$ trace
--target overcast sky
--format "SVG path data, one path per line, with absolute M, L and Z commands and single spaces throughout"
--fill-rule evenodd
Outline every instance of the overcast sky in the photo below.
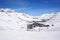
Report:
M 60 0 L 0 0 L 0 8 L 11 8 L 16 10 L 17 11 L 21 12 L 25 12 L 31 15 L 37 16 L 38 15 L 45 13 L 55 12 L 60 11 Z

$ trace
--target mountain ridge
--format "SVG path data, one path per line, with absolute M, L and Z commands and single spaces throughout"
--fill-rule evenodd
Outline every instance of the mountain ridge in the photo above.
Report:
M 10 9 L 0 9 L 0 30 L 5 29 L 5 30 L 8 29 L 9 31 L 9 29 L 13 30 L 17 30 L 15 29 L 19 30 L 23 28 L 25 30 L 27 30 L 27 25 L 31 23 L 29 22 L 33 23 L 33 21 L 42 21 L 42 19 L 48 21 L 46 22 L 41 22 L 39 23 L 45 24 L 49 24 L 51 27 L 49 27 L 50 29 L 53 28 L 55 28 L 51 26 L 53 23 L 53 26 L 55 22 L 56 27 L 59 23 L 60 25 L 60 22 L 57 23 L 58 20 L 60 20 L 59 18 L 60 12 L 49 14 L 44 14 L 41 16 L 31 16 L 25 13 L 20 13 Z M 38 28 L 38 29 L 42 29 L 41 28 Z M 36 29 L 35 27 L 34 30 Z M 43 29 L 44 29 L 46 28 L 42 28 Z M 54 20 L 55 20 L 55 21 L 54 22 Z M 57 20 L 57 21 L 56 22 L 56 20 Z

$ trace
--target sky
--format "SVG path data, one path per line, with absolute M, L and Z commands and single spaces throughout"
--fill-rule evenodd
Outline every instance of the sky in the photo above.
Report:
M 41 15 L 45 13 L 49 13 L 56 12 L 60 12 L 60 0 L 0 0 L 0 8 L 10 8 L 15 10 L 19 12 L 24 12 L 29 14 L 30 15 L 37 16 Z

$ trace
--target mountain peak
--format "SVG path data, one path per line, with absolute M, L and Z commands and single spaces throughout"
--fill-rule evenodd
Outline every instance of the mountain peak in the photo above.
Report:
M 19 31 L 20 29 L 25 29 L 26 30 L 28 28 L 28 25 L 30 25 L 29 27 L 33 27 L 33 30 L 35 30 L 38 27 L 38 31 L 39 29 L 45 29 L 46 27 L 49 26 L 49 28 L 48 29 L 53 27 L 54 28 L 57 27 L 58 25 L 60 25 L 60 12 L 57 12 L 57 13 L 52 13 L 52 14 L 44 14 L 42 16 L 31 16 L 25 13 L 20 13 L 20 12 L 17 12 L 11 9 L 8 9 L 8 8 L 4 9 L 2 8 L 0 9 L 0 31 L 1 29 L 9 29 L 10 30 L 10 29 L 13 29 L 15 30 L 18 29 Z M 33 27 L 33 26 L 35 26 Z M 32 25 L 32 26 L 31 25 Z M 39 26 L 39 27 L 38 26 Z M 35 28 L 34 28 L 35 27 Z
M 1 8 L 0 11 L 1 12 L 13 12 L 16 11 L 8 8 L 3 9 L 5 8 Z

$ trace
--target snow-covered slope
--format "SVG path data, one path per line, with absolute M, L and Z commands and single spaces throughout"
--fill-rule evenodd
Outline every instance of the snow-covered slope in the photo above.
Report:
M 23 13 L 17 12 L 11 9 L 0 9 L 0 40 L 60 40 L 60 12 L 48 14 L 44 14 L 40 16 L 31 16 L 25 13 Z M 30 31 L 26 31 L 28 26 L 26 25 L 30 24 L 37 23 L 35 22 L 40 23 L 45 25 L 49 25 L 48 30 L 47 27 L 38 27 L 38 26 L 33 28 L 31 32 L 31 29 Z M 45 21 L 42 21 L 43 20 Z M 22 32 L 22 30 L 23 30 L 23 31 Z M 40 31 L 40 32 L 39 33 L 39 31 Z
M 59 29 L 60 27 L 59 28 L 60 22 L 60 12 L 48 14 L 45 14 L 41 16 L 31 16 L 25 13 L 23 13 L 17 12 L 11 9 L 0 9 L 0 30 L 27 30 L 27 25 L 33 22 L 34 21 L 42 21 L 42 19 L 46 20 L 46 22 L 40 22 L 40 23 L 48 25 L 47 24 L 50 26 L 48 29 L 44 27 L 37 27 L 32 30 L 43 29 L 44 31 L 48 30 L 47 31 L 55 29 L 54 30 L 59 30 L 60 31 Z M 52 27 L 52 25 L 53 25 L 53 26 Z M 56 28 L 57 28 L 58 29 L 56 29 Z

